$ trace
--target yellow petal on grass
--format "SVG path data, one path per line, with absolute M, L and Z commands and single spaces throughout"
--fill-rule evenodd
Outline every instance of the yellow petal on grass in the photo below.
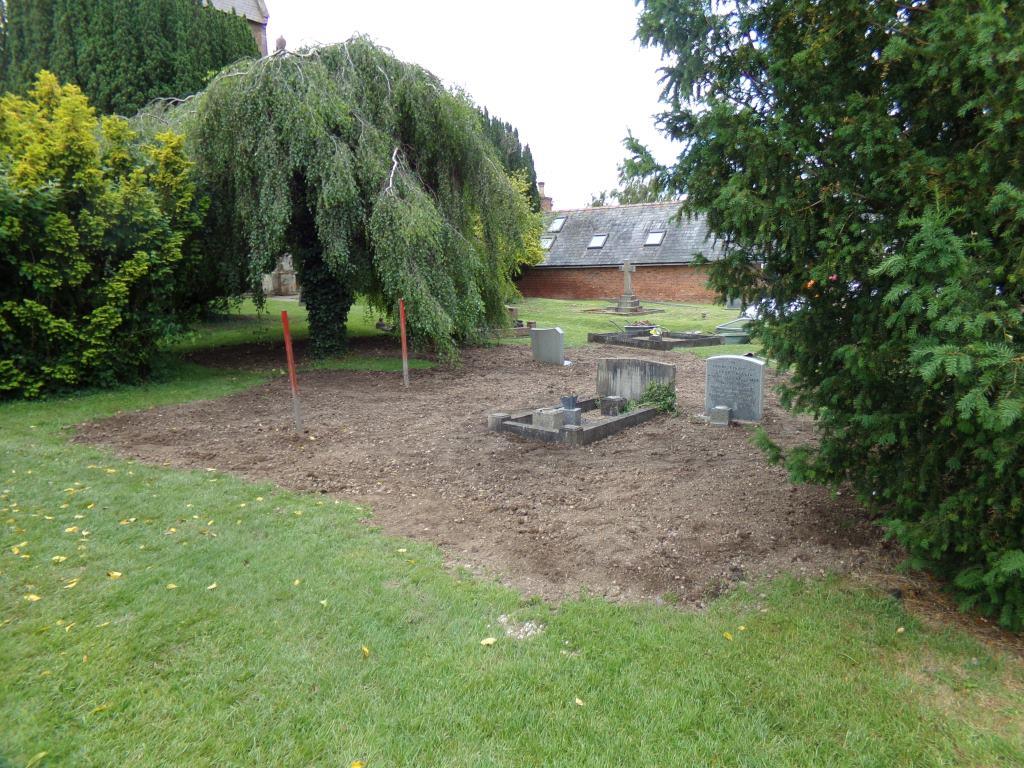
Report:
M 173 583 L 170 583 L 166 585 L 166 589 L 171 590 L 177 589 L 177 585 Z
M 105 711 L 109 709 L 109 704 L 102 704 L 97 706 L 92 709 L 90 714 L 96 714 Z
M 368 658 L 370 655 L 370 650 L 366 645 L 362 645 L 364 646 L 361 646 L 361 652 L 364 659 Z
M 114 571 L 108 571 L 107 574 L 108 578 L 113 579 L 111 580 L 116 580 L 122 577 L 122 572 Z
M 78 584 L 81 578 L 73 578 L 68 580 L 64 586 L 64 589 L 71 589 L 75 588 Z
M 218 588 L 218 583 L 214 582 L 207 587 L 207 590 L 213 590 Z
M 78 532 L 79 528 L 76 526 L 71 526 L 66 528 L 65 528 L 64 532 L 67 533 L 71 533 L 73 534 Z
M 496 637 L 488 637 L 480 640 L 480 645 L 485 646 L 493 646 L 496 642 Z
M 135 522 L 138 519 L 133 517 L 132 518 L 128 518 L 120 520 L 119 523 L 121 525 L 128 525 Z
M 26 595 L 25 594 L 24 599 L 29 602 L 36 602 L 42 599 L 38 594 L 30 593 Z
M 576 697 L 574 701 L 577 706 L 583 707 L 585 704 L 583 700 L 578 697 Z
M 897 634 L 902 634 L 905 632 L 905 628 L 904 627 L 900 627 L 896 629 Z
M 91 503 L 86 506 L 87 511 L 88 510 L 90 510 L 94 508 L 95 507 L 95 503 Z
M 361 760 L 355 760 L 350 763 L 350 768 L 366 768 L 366 762 Z
M 293 586 L 299 586 L 301 583 L 301 579 L 296 579 L 292 582 Z
M 62 555 L 56 555 L 51 558 L 52 562 L 57 563 L 61 563 L 67 560 L 67 557 Z
M 729 632 L 723 632 L 723 637 L 728 640 L 731 641 L 733 640 L 733 635 Z
M 327 605 L 327 600 L 325 599 L 319 601 L 320 605 L 326 607 Z

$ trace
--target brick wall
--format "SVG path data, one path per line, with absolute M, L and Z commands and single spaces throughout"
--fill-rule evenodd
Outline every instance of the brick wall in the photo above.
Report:
M 518 282 L 519 289 L 525 297 L 569 299 L 614 299 L 623 293 L 623 274 L 616 266 L 581 268 L 530 268 Z M 703 267 L 683 266 L 638 266 L 633 274 L 633 291 L 641 301 L 676 301 L 694 303 L 711 303 L 716 295 L 706 287 L 706 274 Z

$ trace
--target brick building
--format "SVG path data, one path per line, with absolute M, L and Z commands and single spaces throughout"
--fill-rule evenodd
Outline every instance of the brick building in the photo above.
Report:
M 705 269 L 692 264 L 698 252 L 710 261 L 721 259 L 721 248 L 710 238 L 703 218 L 673 220 L 680 207 L 680 202 L 670 202 L 564 210 L 545 214 L 545 231 L 541 239 L 546 253 L 543 263 L 527 270 L 517 283 L 524 296 L 566 299 L 611 299 L 623 293 L 623 274 L 618 268 L 627 257 L 636 268 L 632 278 L 633 288 L 640 300 L 710 303 L 716 296 L 706 285 Z
M 265 0 L 208 0 L 209 5 L 228 13 L 233 12 L 247 20 L 251 31 L 263 56 L 268 55 L 267 28 L 269 15 Z

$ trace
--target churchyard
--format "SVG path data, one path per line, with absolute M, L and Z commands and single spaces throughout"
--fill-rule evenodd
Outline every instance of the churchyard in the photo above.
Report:
M 5 677 L 0 704 L 9 717 L 4 749 L 38 765 L 309 765 L 330 753 L 340 765 L 616 764 L 745 765 L 1012 765 L 1024 761 L 1024 670 L 1019 639 L 956 611 L 931 581 L 899 570 L 900 556 L 847 495 L 791 483 L 750 441 L 752 425 L 712 426 L 706 418 L 707 357 L 751 352 L 749 344 L 670 351 L 633 350 L 583 343 L 608 321 L 579 303 L 533 300 L 519 304 L 520 316 L 564 328 L 566 366 L 536 362 L 526 338 L 465 350 L 455 368 L 414 359 L 411 387 L 403 389 L 396 341 L 374 329 L 376 317 L 357 306 L 351 315 L 352 353 L 314 364 L 306 356 L 302 305 L 272 301 L 294 318 L 306 433 L 294 434 L 277 316 L 243 314 L 202 328 L 169 357 L 161 379 L 145 386 L 2 407 L 4 556 L 0 578 L 8 598 L 0 630 Z M 662 415 L 578 448 L 488 431 L 488 415 L 598 396 L 601 359 L 638 356 L 674 368 L 678 415 Z M 808 437 L 812 424 L 783 412 L 771 387 L 779 375 L 767 365 L 761 425 L 784 446 Z M 714 307 L 664 305 L 659 324 L 708 332 L 737 312 Z

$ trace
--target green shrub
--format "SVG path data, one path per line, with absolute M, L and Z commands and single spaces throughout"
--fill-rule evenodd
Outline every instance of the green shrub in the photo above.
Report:
M 672 414 L 676 413 L 676 392 L 674 386 L 655 382 L 650 382 L 639 400 L 627 402 L 627 410 L 631 410 L 637 407 L 653 407 L 661 412 Z
M 146 372 L 154 347 L 187 311 L 177 279 L 187 259 L 183 250 L 188 234 L 198 225 L 199 212 L 180 136 L 166 132 L 152 142 L 141 143 L 123 118 L 98 118 L 77 86 L 61 86 L 53 74 L 42 72 L 27 99 L 9 94 L 0 99 L 0 396 L 35 397 L 47 391 L 136 379 Z

